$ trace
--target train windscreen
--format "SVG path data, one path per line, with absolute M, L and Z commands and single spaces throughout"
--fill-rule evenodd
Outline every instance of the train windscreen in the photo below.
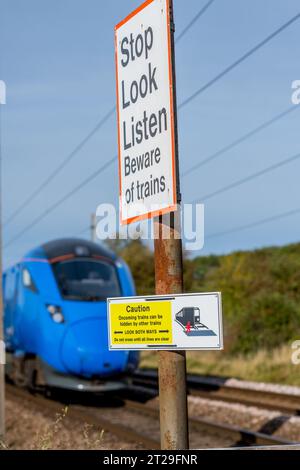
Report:
M 63 298 L 71 300 L 94 301 L 98 301 L 105 300 L 109 297 L 117 297 L 121 295 L 121 292 L 116 270 L 112 264 L 101 260 L 81 259 L 74 259 L 58 262 L 52 265 L 54 274 Z

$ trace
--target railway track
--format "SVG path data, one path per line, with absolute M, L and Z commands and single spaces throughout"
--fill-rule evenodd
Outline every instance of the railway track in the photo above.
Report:
M 276 437 L 242 428 L 221 423 L 206 419 L 197 419 L 189 418 L 189 428 L 190 434 L 201 432 L 201 433 L 206 432 L 219 435 L 235 442 L 233 446 L 244 445 L 242 446 L 263 445 L 290 445 L 295 443 L 286 439 Z M 138 412 L 153 416 L 159 419 L 159 410 L 134 402 L 127 401 L 126 405 L 131 408 L 136 409 Z
M 147 436 L 145 436 L 140 432 L 120 423 L 115 423 L 103 417 L 100 413 L 96 413 L 94 408 L 89 409 L 74 405 L 68 405 L 67 419 L 73 421 L 91 425 L 113 434 L 126 441 L 141 445 L 147 449 L 160 449 L 159 441 Z M 61 412 L 66 403 L 55 401 L 44 397 L 38 394 L 32 394 L 22 389 L 17 388 L 10 384 L 6 384 L 6 396 L 13 400 L 17 400 L 28 403 L 36 409 L 49 416 L 52 417 Z M 115 413 L 118 413 L 118 409 L 114 409 Z
M 231 403 L 238 403 L 250 406 L 254 406 L 260 408 L 279 411 L 285 414 L 292 415 L 300 415 L 300 396 L 290 394 L 274 392 L 262 390 L 257 390 L 228 385 L 225 380 L 221 378 L 192 375 L 188 375 L 187 380 L 188 392 L 192 395 L 213 400 L 219 400 Z M 157 372 L 153 370 L 140 370 L 134 374 L 133 383 L 136 386 L 140 386 L 153 392 L 158 389 L 158 379 Z
M 101 404 L 97 406 L 86 406 L 75 404 L 68 404 L 67 419 L 91 425 L 111 433 L 128 442 L 153 450 L 160 448 L 159 437 L 159 411 L 147 405 L 129 400 L 124 400 L 120 408 L 101 408 Z M 224 447 L 273 445 L 277 446 L 294 444 L 294 442 L 281 438 L 208 420 L 189 418 L 189 424 L 191 448 Z M 39 394 L 33 395 L 22 389 L 17 388 L 11 385 L 6 385 L 7 396 L 11 399 L 29 403 L 33 407 L 51 416 L 61 412 L 62 407 L 66 405 L 65 401 L 55 401 L 45 398 Z

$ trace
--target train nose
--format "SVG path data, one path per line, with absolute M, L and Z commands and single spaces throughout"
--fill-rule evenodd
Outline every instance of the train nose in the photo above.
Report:
M 107 334 L 107 326 L 106 319 L 102 318 L 91 318 L 76 322 L 68 326 L 62 342 L 61 353 L 61 358 L 64 365 L 68 372 L 72 374 L 88 377 L 100 375 L 112 375 L 110 374 L 121 372 L 125 365 L 126 355 L 115 354 L 108 351 Z

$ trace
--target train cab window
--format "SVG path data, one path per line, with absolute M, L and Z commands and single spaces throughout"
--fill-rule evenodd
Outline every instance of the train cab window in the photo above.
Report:
M 121 295 L 120 287 L 115 267 L 111 264 L 102 260 L 84 259 L 81 258 L 63 261 L 53 264 L 53 272 L 62 296 L 66 299 L 84 301 L 98 301 L 105 300 L 109 297 L 116 297 Z
M 24 268 L 22 270 L 22 280 L 23 286 L 34 292 L 37 292 L 37 289 L 33 281 L 30 273 L 28 269 Z

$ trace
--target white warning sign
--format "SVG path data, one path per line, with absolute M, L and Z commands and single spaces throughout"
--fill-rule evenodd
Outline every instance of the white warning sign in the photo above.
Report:
M 175 210 L 177 198 L 176 193 L 176 176 L 173 99 L 171 37 L 169 7 L 169 0 L 148 0 L 115 27 L 115 40 L 118 126 L 120 202 L 120 217 L 122 225 Z

